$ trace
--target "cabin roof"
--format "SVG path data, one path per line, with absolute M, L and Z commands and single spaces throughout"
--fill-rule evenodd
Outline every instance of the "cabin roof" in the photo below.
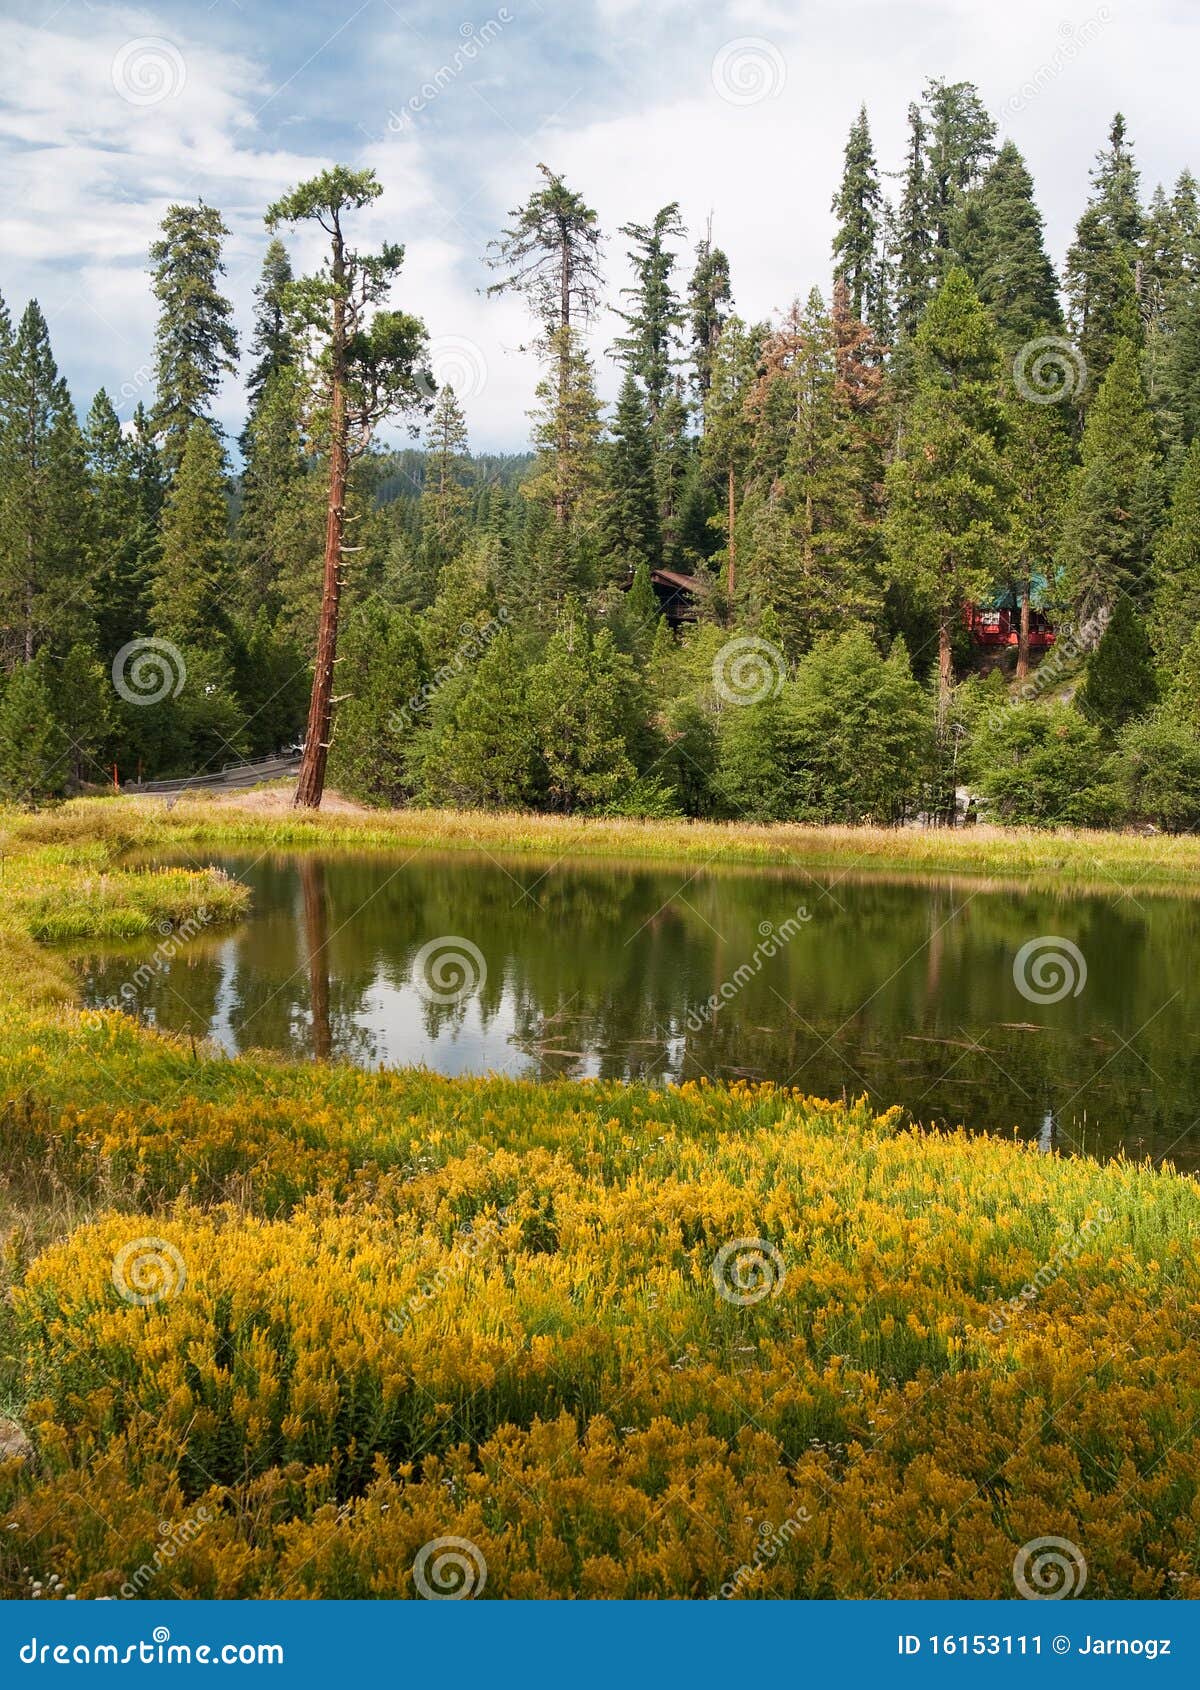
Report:
M 651 571 L 651 583 L 662 583 L 678 589 L 700 594 L 707 594 L 710 584 L 707 580 L 668 569 L 659 568 Z

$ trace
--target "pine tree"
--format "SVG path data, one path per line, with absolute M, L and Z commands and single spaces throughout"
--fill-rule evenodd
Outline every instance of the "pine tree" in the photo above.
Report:
M 363 252 L 348 244 L 345 219 L 373 203 L 383 191 L 373 171 L 335 166 L 291 190 L 269 208 L 265 219 L 271 231 L 283 224 L 316 223 L 329 237 L 328 256 L 319 272 L 293 285 L 287 296 L 306 338 L 324 422 L 323 452 L 327 466 L 325 539 L 319 616 L 309 712 L 294 804 L 301 808 L 318 808 L 321 802 L 332 722 L 334 680 L 346 546 L 347 496 L 353 459 L 365 452 L 380 421 L 422 407 L 430 378 L 421 365 L 428 339 L 421 320 L 385 305 L 404 258 L 404 247 L 388 242 L 376 253 Z
M 1032 339 L 1061 332 L 1063 322 L 1056 275 L 1045 250 L 1042 218 L 1033 198 L 1033 181 L 1018 150 L 1012 142 L 1005 143 L 979 186 L 961 199 L 954 225 L 954 248 L 959 262 L 967 270 L 983 303 L 990 309 L 1003 345 L 1011 353 Z
M 721 811 L 732 818 L 754 822 L 771 822 L 791 819 L 802 811 L 807 793 L 805 772 L 797 769 L 789 753 L 787 700 L 784 696 L 772 695 L 752 703 L 730 706 L 720 716 L 717 765 L 713 784 Z
M 241 442 L 244 456 L 237 538 L 242 606 L 251 615 L 264 605 L 275 615 L 301 572 L 308 572 L 321 549 L 320 512 L 317 504 L 313 461 L 304 437 L 301 416 L 304 394 L 303 375 L 295 365 L 283 364 L 269 376 L 247 421 Z
M 628 635 L 628 649 L 638 658 L 648 660 L 660 628 L 665 625 L 652 581 L 649 565 L 643 561 L 637 565 L 630 588 L 625 597 L 624 606 Z
M 230 301 L 219 290 L 223 274 L 222 243 L 230 234 L 219 212 L 201 202 L 196 205 L 170 205 L 161 225 L 161 238 L 150 246 L 154 295 L 160 307 L 155 343 L 157 399 L 153 415 L 168 473 L 177 471 L 194 421 L 211 421 L 211 406 L 223 374 L 235 372 L 238 348 Z
M 926 212 L 937 264 L 944 268 L 952 253 L 954 226 L 963 197 L 976 187 L 995 155 L 996 126 L 988 114 L 973 83 L 963 82 L 949 83 L 936 78 L 928 84 L 924 96 L 929 121 L 925 180 Z
M 1172 209 L 1177 255 L 1177 267 L 1183 280 L 1190 280 L 1200 275 L 1200 185 L 1191 171 L 1185 168 L 1176 180 L 1172 196 Z
M 178 645 L 227 649 L 231 629 L 232 583 L 229 556 L 228 513 L 223 451 L 211 424 L 196 420 L 189 431 L 177 473 L 168 492 L 163 519 L 162 548 L 152 588 L 151 619 L 155 634 Z
M 815 291 L 802 314 L 796 306 L 764 347 L 761 373 L 750 398 L 750 409 L 759 424 L 748 474 L 753 488 L 747 502 L 750 544 L 742 582 L 758 611 L 768 607 L 778 616 L 784 649 L 792 658 L 808 648 L 818 633 L 879 612 L 881 597 L 879 582 L 872 574 L 871 524 L 882 471 L 882 439 L 875 438 L 876 453 L 869 454 L 872 385 L 877 396 L 883 372 L 869 364 L 869 331 L 848 313 L 844 284 L 838 283 L 840 309 L 836 325 Z
M 935 272 L 934 249 L 926 155 L 926 123 L 921 107 L 914 102 L 908 108 L 908 140 L 900 200 L 892 221 L 891 236 L 896 293 L 896 326 L 898 338 L 907 340 L 914 335 L 930 295 Z
M 267 756 L 295 743 L 302 732 L 311 679 L 308 667 L 308 649 L 291 638 L 280 620 L 273 620 L 265 605 L 260 607 L 235 643 L 233 658 L 233 684 L 244 715 L 249 756 Z
M 437 728 L 424 742 L 420 794 L 426 802 L 476 809 L 517 809 L 537 801 L 535 723 L 529 697 L 530 673 L 510 632 L 501 631 L 487 648 Z
M 863 579 L 879 580 L 882 574 L 883 537 L 882 526 L 885 504 L 885 466 L 893 441 L 893 397 L 885 365 L 885 347 L 873 330 L 851 311 L 844 287 L 839 283 L 834 286 L 830 321 L 833 338 L 835 372 L 834 403 L 839 419 L 839 461 L 830 468 L 844 489 L 845 541 L 848 559 L 853 560 Z
M 134 410 L 129 438 L 137 495 L 137 549 L 139 560 L 139 572 L 148 583 L 152 577 L 160 548 L 161 517 L 165 498 L 165 467 L 154 436 L 152 419 L 145 406 L 140 402 Z
M 250 350 L 255 361 L 245 384 L 251 416 L 257 410 L 270 383 L 281 371 L 293 369 L 298 362 L 298 351 L 289 313 L 289 291 L 294 281 L 291 263 L 284 243 L 276 236 L 268 243 L 258 284 L 255 289 L 255 325 Z
M 89 568 L 95 591 L 97 644 L 101 653 L 110 657 L 147 626 L 150 559 L 147 555 L 141 523 L 142 492 L 139 483 L 136 448 L 125 436 L 106 392 L 101 388 L 89 412 L 85 433 L 90 500 L 89 529 Z
M 98 662 L 90 647 L 75 644 L 60 664 L 46 670 L 46 677 L 51 696 L 54 719 L 60 731 L 71 787 L 77 791 L 84 782 L 105 778 L 107 771 L 99 761 L 112 732 L 114 718 L 112 681 L 109 668 Z
M 1172 496 L 1169 521 L 1161 532 L 1155 549 L 1153 607 L 1151 630 L 1159 667 L 1169 675 L 1175 672 L 1196 629 L 1200 627 L 1200 439 L 1194 439 L 1188 448 Z
M 555 373 L 540 382 L 536 391 L 537 407 L 532 414 L 534 443 L 540 451 L 534 474 L 521 487 L 526 497 L 550 505 L 559 524 L 567 528 L 590 521 L 600 478 L 599 445 L 602 429 L 591 363 L 580 337 L 570 328 L 554 331 L 549 344 Z
M 1173 302 L 1171 333 L 1164 360 L 1165 403 L 1171 414 L 1171 432 L 1184 448 L 1200 436 L 1200 280 L 1192 278 L 1183 286 Z
M 862 322 L 876 322 L 880 307 L 879 253 L 882 236 L 882 197 L 879 175 L 869 128 L 867 112 L 864 104 L 851 127 L 845 149 L 842 179 L 831 208 L 838 222 L 833 242 L 834 279 L 845 283 L 850 312 Z
M 0 630 L 6 630 L 7 662 L 30 661 L 46 643 L 62 654 L 76 641 L 89 638 L 93 630 L 93 595 L 86 569 L 88 516 L 84 444 L 67 388 L 55 364 L 46 321 L 36 301 L 30 301 L 10 345 L 0 353 L 0 508 L 4 515 L 0 544 Z
M 1144 223 L 1139 203 L 1138 175 L 1128 142 L 1123 116 L 1117 114 L 1110 129 L 1108 147 L 1097 156 L 1089 205 L 1081 217 L 1067 259 L 1065 277 L 1070 325 L 1088 369 L 1090 393 L 1095 393 L 1120 338 L 1141 343 L 1142 327 L 1136 280 Z
M 1145 231 L 1145 221 L 1140 202 L 1140 178 L 1134 159 L 1124 117 L 1119 111 L 1113 118 L 1108 137 L 1108 147 L 1098 155 L 1093 175 L 1094 200 L 1113 236 L 1131 258 L 1137 256 Z
M 478 545 L 462 552 L 443 571 L 434 600 L 420 620 L 420 631 L 430 673 L 434 675 L 458 663 L 465 642 L 474 645 L 486 639 L 497 618 L 498 607 L 493 585 L 488 576 L 486 548 Z
M 715 348 L 701 457 L 704 472 L 717 490 L 725 537 L 726 590 L 731 603 L 736 591 L 736 520 L 739 486 L 748 462 L 753 439 L 753 424 L 747 412 L 747 403 L 756 372 L 760 331 L 749 329 L 739 317 L 730 316 Z
M 1160 184 L 1154 189 L 1147 212 L 1140 273 L 1142 313 L 1148 323 L 1157 328 L 1162 325 L 1167 312 L 1167 301 L 1183 280 L 1183 257 L 1174 204 Z
M 938 721 L 945 724 L 953 680 L 952 635 L 964 601 L 980 599 L 992 584 L 1002 561 L 1002 540 L 1011 493 L 1003 461 L 1005 414 L 999 395 L 1000 353 L 990 320 L 964 270 L 951 268 L 926 312 L 914 345 L 915 391 L 900 451 L 886 475 L 891 500 L 886 525 L 892 569 L 898 580 L 932 608 L 938 627 Z
M 668 242 L 685 237 L 677 203 L 673 202 L 662 208 L 649 225 L 627 223 L 619 231 L 634 243 L 628 255 L 637 285 L 622 290 L 622 297 L 631 301 L 631 310 L 616 312 L 629 331 L 616 340 L 614 349 L 627 372 L 638 377 L 644 389 L 651 431 L 655 431 L 672 382 L 672 370 L 678 358 L 679 334 L 685 319 L 684 309 L 671 283 L 676 257 Z
M 694 383 L 700 401 L 701 433 L 706 427 L 707 399 L 712 380 L 716 348 L 730 308 L 732 296 L 728 258 L 721 249 L 712 245 L 711 222 L 709 229 L 696 249 L 697 260 L 689 286 L 689 304 Z
M 563 329 L 586 326 L 597 309 L 600 285 L 599 252 L 601 237 L 595 211 L 557 175 L 543 164 L 537 166 L 546 182 L 524 204 L 512 211 L 513 224 L 488 246 L 487 264 L 508 274 L 488 288 L 489 295 L 516 292 L 525 299 L 546 340 Z
M 32 662 L 21 662 L 10 676 L 0 698 L 0 796 L 9 802 L 31 807 L 44 798 L 61 796 L 66 789 L 71 761 L 64 735 L 55 715 L 44 653 Z
M 411 618 L 404 613 L 391 611 L 376 602 L 360 606 L 348 619 L 339 667 L 339 687 L 345 690 L 336 712 L 329 768 L 331 779 L 344 794 L 370 803 L 395 806 L 405 802 L 415 790 L 414 737 L 422 725 L 428 671 L 422 644 Z
M 1005 463 L 1012 490 L 1008 527 L 1003 539 L 1003 569 L 1019 605 L 1019 620 L 1016 678 L 1024 681 L 1030 669 L 1031 610 L 1047 594 L 1058 548 L 1071 466 L 1071 442 L 1062 406 L 1030 403 L 1018 397 L 1009 404 Z
M 1111 609 L 1120 593 L 1130 593 L 1140 600 L 1147 594 L 1156 525 L 1162 508 L 1156 436 L 1140 377 L 1136 350 L 1129 341 L 1117 341 L 1108 371 L 1089 411 L 1082 442 L 1080 463 L 1073 476 L 1065 511 L 1059 552 L 1060 592 L 1078 623 L 1088 622 L 1101 609 Z
M 442 568 L 461 548 L 466 538 L 468 494 L 464 479 L 468 450 L 468 431 L 465 417 L 451 384 L 440 389 L 427 427 L 425 481 L 421 499 L 422 547 L 426 554 L 426 567 L 435 583 Z
M 545 185 L 511 213 L 514 222 L 489 246 L 486 261 L 491 268 L 508 272 L 488 289 L 489 296 L 513 291 L 525 299 L 540 331 L 539 348 L 554 368 L 549 384 L 557 390 L 558 438 L 553 449 L 567 459 L 573 450 L 570 436 L 573 389 L 578 390 L 581 344 L 575 331 L 588 325 L 598 306 L 600 285 L 599 251 L 601 236 L 595 211 L 557 175 L 541 164 Z M 555 501 L 555 519 L 562 525 L 571 520 L 567 500 L 567 476 Z M 549 399 L 539 391 L 544 410 Z
M 788 760 L 797 771 L 803 770 L 806 784 L 803 819 L 827 823 L 855 824 L 870 820 L 882 825 L 901 821 L 918 796 L 930 759 L 931 717 L 925 692 L 912 676 L 907 651 L 899 639 L 885 659 L 865 629 L 858 627 L 825 636 L 798 667 L 786 694 L 785 746 Z
M 595 809 L 616 799 L 636 779 L 636 770 L 627 750 L 628 699 L 635 689 L 635 676 L 629 659 L 617 650 L 609 630 L 590 633 L 576 603 L 565 603 L 557 628 L 529 681 L 528 696 L 534 724 L 540 779 L 552 810 L 571 812 Z
M 1108 734 L 1114 734 L 1131 718 L 1145 714 L 1155 702 L 1157 694 L 1152 648 L 1144 625 L 1128 596 L 1122 594 L 1118 598 L 1100 640 L 1088 654 L 1083 684 L 1078 695 L 1078 702 L 1085 716 Z
M 640 384 L 631 370 L 623 380 L 612 426 L 612 440 L 604 452 L 603 544 L 606 557 L 611 560 L 612 579 L 624 581 L 642 565 L 659 566 L 661 552 L 653 453 L 646 402 Z

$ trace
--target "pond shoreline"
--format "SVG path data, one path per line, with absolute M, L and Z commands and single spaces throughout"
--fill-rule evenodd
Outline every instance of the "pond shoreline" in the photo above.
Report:
M 1191 835 L 1168 836 L 1076 830 L 1056 832 L 981 826 L 960 830 L 673 821 L 419 810 L 371 811 L 336 802 L 325 812 L 296 812 L 287 791 L 272 789 L 229 797 L 190 797 L 173 801 L 121 798 L 80 799 L 29 817 L 10 812 L 0 823 L 0 850 L 105 843 L 115 852 L 194 845 L 294 850 L 312 846 L 378 849 L 503 850 L 517 855 L 792 868 L 817 872 L 900 873 L 924 880 L 935 877 L 1109 890 L 1117 897 L 1163 890 L 1186 895 L 1200 894 L 1200 840 Z

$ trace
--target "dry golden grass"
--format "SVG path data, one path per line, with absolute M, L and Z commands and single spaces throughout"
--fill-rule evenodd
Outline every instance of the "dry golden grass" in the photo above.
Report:
M 797 866 L 815 872 L 876 872 L 1150 889 L 1188 892 L 1200 888 L 1200 839 L 1080 830 L 1049 831 L 984 827 L 957 830 L 667 821 L 426 810 L 372 811 L 349 805 L 333 796 L 321 812 L 297 812 L 286 789 L 246 794 L 159 799 L 82 799 L 36 815 L 0 814 L 0 851 L 101 842 L 111 851 L 128 848 L 221 847 L 287 848 L 317 845 L 381 848 L 479 849 L 556 857 L 569 856 Z

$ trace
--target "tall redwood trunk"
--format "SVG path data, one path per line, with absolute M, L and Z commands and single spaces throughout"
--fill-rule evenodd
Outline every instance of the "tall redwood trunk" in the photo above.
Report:
M 735 521 L 735 481 L 734 470 L 731 463 L 728 470 L 727 485 L 727 589 L 731 607 L 734 600 L 736 567 L 734 525 Z
M 1027 580 L 1023 585 L 1021 594 L 1016 679 L 1023 680 L 1027 677 L 1029 670 L 1030 636 L 1031 613 L 1029 584 Z
M 294 806 L 318 809 L 322 800 L 332 723 L 333 680 L 337 646 L 348 451 L 345 382 L 345 309 L 339 286 L 334 302 L 331 348 L 330 477 L 326 532 L 322 600 L 315 666 L 304 748 Z M 341 282 L 342 260 L 339 236 L 335 240 L 334 277 Z

